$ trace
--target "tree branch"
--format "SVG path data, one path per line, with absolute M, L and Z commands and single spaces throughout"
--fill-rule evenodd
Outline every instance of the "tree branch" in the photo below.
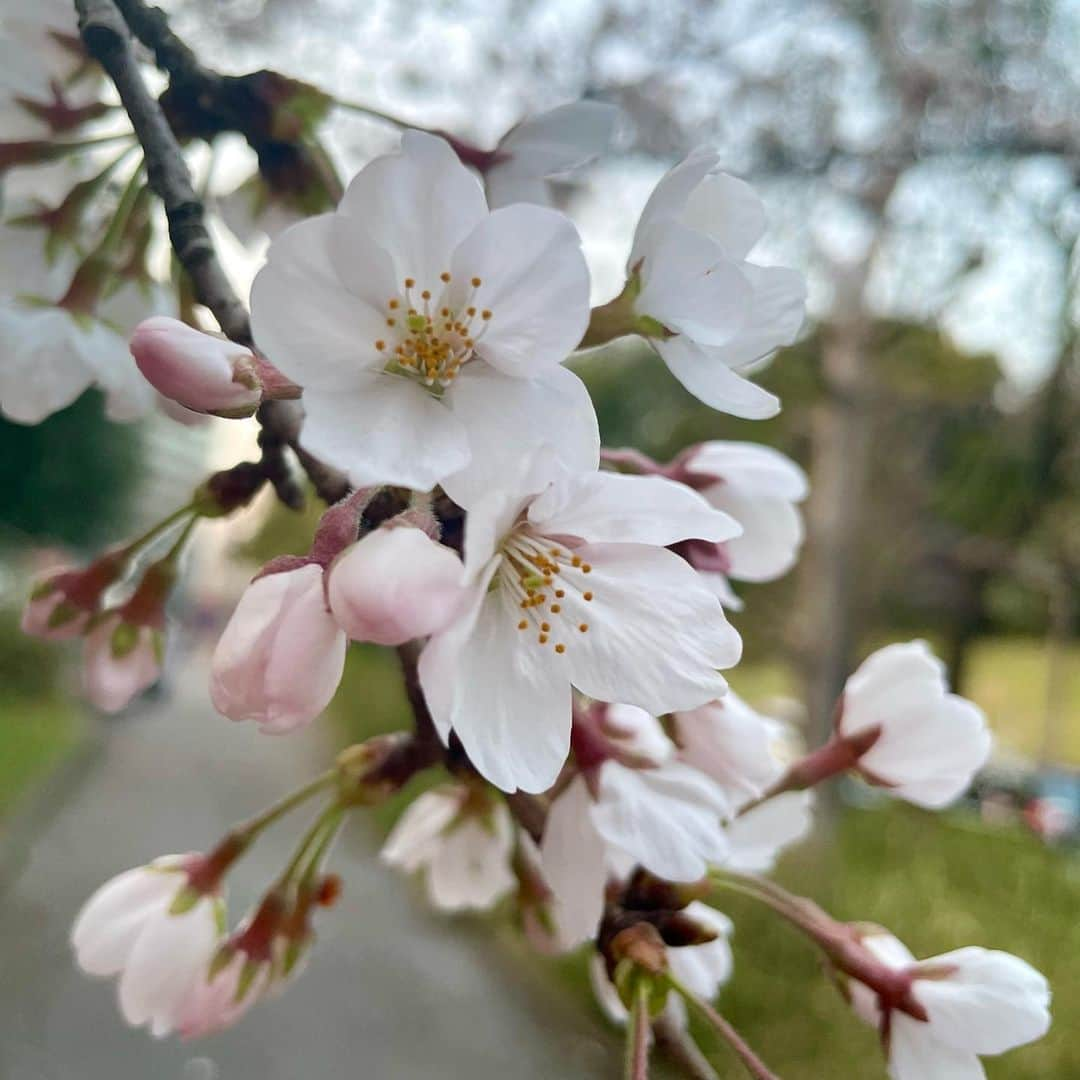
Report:
M 247 309 L 233 289 L 219 261 L 205 223 L 205 209 L 195 190 L 180 146 L 160 106 L 147 87 L 134 54 L 128 27 L 117 4 L 110 0 L 75 0 L 83 43 L 113 81 L 144 152 L 149 185 L 164 204 L 172 247 L 192 282 L 197 300 L 211 311 L 225 335 L 240 344 L 253 345 Z M 303 409 L 297 402 L 272 401 L 260 407 L 262 462 L 266 475 L 284 503 L 297 508 L 304 498 L 285 461 L 285 447 L 292 447 L 320 496 L 330 503 L 339 500 L 350 488 L 345 476 L 298 448 Z M 125 4 L 137 15 L 161 36 L 160 52 L 172 64 L 183 65 L 193 73 L 197 65 L 194 54 L 170 32 L 164 14 L 139 4 Z

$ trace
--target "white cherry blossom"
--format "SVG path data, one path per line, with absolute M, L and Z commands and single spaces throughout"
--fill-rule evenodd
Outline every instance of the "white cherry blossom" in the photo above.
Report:
M 183 1006 L 208 967 L 220 940 L 221 901 L 214 895 L 193 896 L 190 902 L 176 903 L 189 882 L 185 866 L 199 856 L 168 856 L 118 875 L 100 887 L 82 907 L 71 931 L 71 942 L 78 965 L 87 974 L 106 977 L 118 976 L 118 999 L 124 1019 L 133 1026 L 147 1025 L 156 1037 L 166 1036 L 177 1027 Z
M 500 140 L 492 156 L 494 162 L 483 171 L 489 205 L 494 208 L 521 202 L 547 205 L 551 204 L 549 179 L 582 167 L 604 152 L 608 147 L 618 115 L 617 107 L 595 101 L 579 101 L 560 106 L 522 120 Z
M 738 526 L 686 487 L 655 477 L 642 478 L 596 472 L 560 478 L 544 486 L 543 478 L 518 482 L 525 495 L 495 494 L 469 512 L 465 541 L 465 581 L 470 593 L 462 617 L 428 642 L 419 662 L 420 681 L 437 728 L 445 740 L 453 729 L 480 773 L 503 790 L 543 791 L 552 785 L 568 754 L 571 723 L 571 685 L 596 700 L 629 702 L 655 714 L 700 705 L 722 693 L 726 684 L 716 669 L 734 666 L 742 649 L 739 637 L 724 617 L 720 604 L 686 563 L 663 546 L 691 535 L 719 541 L 735 534 Z
M 721 598 L 732 595 L 726 579 L 756 583 L 771 581 L 784 575 L 794 566 L 804 538 L 803 518 L 797 506 L 808 494 L 807 476 L 795 462 L 771 447 L 745 442 L 711 441 L 696 446 L 681 463 L 681 470 L 686 473 L 689 481 L 711 504 L 731 515 L 744 528 L 741 535 L 717 547 L 715 566 L 706 567 L 691 555 L 690 561 L 714 583 Z M 727 605 L 740 609 L 742 603 L 736 598 Z
M 259 347 L 275 365 L 304 386 L 306 447 L 347 472 L 356 486 L 388 482 L 425 490 L 440 482 L 464 506 L 515 474 L 529 455 L 547 441 L 573 470 L 595 468 L 600 450 L 595 415 L 584 384 L 560 364 L 578 343 L 588 320 L 588 273 L 573 224 L 553 210 L 520 204 L 489 213 L 480 185 L 443 139 L 417 132 L 405 133 L 400 152 L 375 159 L 354 178 L 336 211 L 294 225 L 274 241 L 252 290 L 253 329 Z
M 683 386 L 707 405 L 737 416 L 752 419 L 766 418 L 780 411 L 777 398 L 744 377 L 752 367 L 775 349 L 794 340 L 803 320 L 805 291 L 802 275 L 788 268 L 756 265 L 746 259 L 765 229 L 765 214 L 760 199 L 747 184 L 718 170 L 719 156 L 708 148 L 698 148 L 662 178 L 644 208 L 636 230 L 627 269 L 629 278 L 626 290 L 606 308 L 617 332 L 644 335 Z
M 836 736 L 842 740 L 880 730 L 875 741 L 854 766 L 870 782 L 882 785 L 898 797 L 929 809 L 944 806 L 960 797 L 989 756 L 992 742 L 982 710 L 966 699 L 948 692 L 945 668 L 922 640 L 887 646 L 869 656 L 845 684 Z
M 1050 991 L 1045 978 L 1025 961 L 1001 951 L 967 947 L 920 961 L 896 938 L 882 931 L 863 938 L 863 945 L 888 967 L 913 974 L 912 996 L 927 1015 L 925 1022 L 895 1008 L 889 1015 L 887 1049 L 892 1080 L 979 1080 L 986 1075 L 979 1057 L 999 1054 L 1042 1037 L 1050 1025 Z M 850 982 L 853 1007 L 862 1019 L 880 1029 L 883 1019 L 876 994 L 854 979 Z
M 448 785 L 422 794 L 412 802 L 402 815 L 384 845 L 380 856 L 383 861 L 408 873 L 423 871 L 429 899 L 433 906 L 443 911 L 487 910 L 515 886 L 515 878 L 510 865 L 514 844 L 514 831 L 508 809 L 501 800 L 488 798 L 480 789 L 461 785 Z

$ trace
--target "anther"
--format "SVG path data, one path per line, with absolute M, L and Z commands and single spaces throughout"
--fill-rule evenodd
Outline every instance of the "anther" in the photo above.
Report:
M 539 634 L 538 642 L 542 645 L 547 643 L 549 639 L 547 634 Z
M 561 654 L 565 652 L 565 645 L 561 643 L 555 645 L 555 653 Z
M 550 631 L 550 626 L 546 621 L 541 624 L 541 631 L 545 632 L 545 633 Z
M 558 614 L 561 610 L 561 605 L 556 603 L 551 605 L 550 609 L 553 614 Z
M 395 298 L 389 301 L 388 306 L 390 310 L 396 310 L 400 305 L 400 301 Z
M 429 290 L 423 290 L 421 294 L 422 299 L 427 300 L 431 300 L 431 294 Z
M 451 274 L 448 272 L 443 272 L 440 276 L 440 280 L 445 283 L 449 283 L 451 280 Z
M 481 313 L 481 318 L 486 321 L 491 319 L 492 315 L 492 310 L 484 309 Z
M 583 573 L 587 574 L 591 572 L 592 568 L 590 564 L 584 563 L 586 564 L 582 564 L 581 569 Z
M 404 285 L 406 289 L 410 289 L 415 286 L 415 279 L 408 277 L 404 279 Z
M 480 286 L 482 282 L 479 277 L 473 277 L 471 280 L 471 284 L 474 288 Z
M 528 624 L 527 620 L 522 619 L 517 625 L 519 630 L 523 630 L 527 629 Z
M 588 631 L 589 627 L 587 623 L 582 623 L 577 627 L 582 634 Z
M 386 347 L 386 343 L 382 340 L 376 340 L 375 344 L 375 348 L 379 351 L 383 351 Z
M 593 600 L 593 594 L 591 591 L 587 591 L 583 593 L 583 599 L 588 602 Z

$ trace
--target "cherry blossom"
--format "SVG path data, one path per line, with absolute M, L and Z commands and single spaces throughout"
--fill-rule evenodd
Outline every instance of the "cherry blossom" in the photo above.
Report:
M 219 942 L 220 899 L 212 892 L 192 892 L 188 870 L 201 856 L 164 856 L 149 865 L 126 871 L 102 885 L 83 905 L 72 928 L 71 942 L 78 965 L 86 974 L 108 977 L 119 976 L 118 999 L 124 1019 L 133 1026 L 148 1025 L 156 1038 L 166 1035 L 176 1028 L 180 1009 L 209 964 Z
M 594 313 L 588 345 L 633 332 L 646 338 L 685 388 L 709 406 L 746 419 L 762 419 L 778 413 L 778 398 L 744 378 L 751 368 L 775 349 L 794 340 L 804 317 L 805 284 L 797 271 L 751 263 L 746 258 L 765 230 L 765 211 L 758 197 L 747 184 L 718 170 L 719 155 L 707 148 L 698 148 L 660 180 L 641 213 L 627 266 L 628 282 L 621 295 Z
M 699 444 L 680 459 L 679 471 L 711 504 L 732 516 L 744 528 L 741 535 L 721 545 L 688 545 L 683 553 L 716 587 L 718 593 L 727 605 L 738 610 L 743 603 L 732 595 L 726 579 L 750 582 L 767 582 L 783 576 L 793 567 L 803 540 L 803 521 L 797 506 L 809 493 L 805 473 L 796 463 L 770 447 L 744 442 L 713 441 Z
M 82 669 L 84 694 L 95 706 L 105 712 L 114 713 L 124 708 L 139 694 L 160 678 L 163 646 L 161 632 L 157 626 L 129 622 L 118 610 L 99 619 L 86 634 Z
M 867 781 L 887 787 L 891 794 L 921 806 L 934 808 L 946 805 L 962 794 L 989 756 L 992 741 L 982 711 L 970 701 L 948 691 L 944 665 L 932 653 L 924 641 L 890 645 L 869 656 L 847 682 L 842 696 L 836 735 L 841 740 L 872 738 L 869 748 L 860 754 L 855 767 Z
M 552 785 L 569 751 L 572 686 L 596 700 L 628 702 L 655 714 L 699 705 L 720 695 L 726 685 L 716 669 L 735 665 L 742 645 L 717 601 L 687 564 L 662 546 L 693 534 L 716 541 L 735 535 L 738 526 L 689 489 L 657 477 L 634 477 L 597 472 L 548 480 L 524 477 L 519 483 L 525 494 L 495 493 L 468 515 L 465 542 L 465 582 L 471 592 L 462 617 L 428 642 L 419 662 L 420 681 L 437 729 L 445 740 L 455 731 L 479 772 L 503 790 L 543 791 Z
M 271 963 L 251 963 L 243 952 L 237 950 L 223 965 L 211 974 L 205 972 L 194 982 L 176 1015 L 175 1030 L 185 1039 L 202 1038 L 233 1026 L 258 1002 L 268 988 L 273 972 Z
M 890 1074 L 896 1080 L 978 1080 L 986 1075 L 978 1057 L 999 1054 L 1042 1037 L 1050 1025 L 1050 992 L 1045 978 L 1023 960 L 1004 952 L 969 946 L 919 962 L 899 940 L 883 931 L 865 936 L 861 942 L 882 964 L 911 975 L 911 995 L 927 1016 L 924 1021 L 896 1008 L 888 1011 L 887 1022 L 876 994 L 857 980 L 850 981 L 852 1005 L 862 1019 L 886 1032 Z
M 549 179 L 587 165 L 608 148 L 619 111 L 614 106 L 594 101 L 579 101 L 564 105 L 522 120 L 501 139 L 491 157 L 492 164 L 483 169 L 487 198 L 492 209 L 518 203 L 551 204 Z
M 263 391 L 254 355 L 250 350 L 222 338 L 203 333 L 172 318 L 159 316 L 145 320 L 136 326 L 130 338 L 130 350 L 141 373 L 159 393 L 193 411 L 232 417 L 244 417 L 252 414 L 262 399 Z
M 351 640 L 396 645 L 443 630 L 456 616 L 464 604 L 463 565 L 455 553 L 429 537 L 421 528 L 397 525 L 376 529 L 343 552 L 333 564 L 328 575 L 327 594 L 332 615 Z
M 424 872 L 428 898 L 433 906 L 443 911 L 488 910 L 514 887 L 515 879 L 510 863 L 514 845 L 514 831 L 508 810 L 501 800 L 488 798 L 478 786 L 448 785 L 422 794 L 409 805 L 384 844 L 381 854 L 382 861 L 407 873 Z
M 322 567 L 309 563 L 293 569 L 258 577 L 245 591 L 215 649 L 211 669 L 211 696 L 216 709 L 231 720 L 255 720 L 265 734 L 288 733 L 311 722 L 327 707 L 342 677 L 347 642 L 346 635 L 331 616 L 325 599 Z
M 549 442 L 572 469 L 595 468 L 599 444 L 594 412 L 585 386 L 560 364 L 579 341 L 588 319 L 588 274 L 576 232 L 568 220 L 550 209 L 517 204 L 488 214 L 482 189 L 444 140 L 423 133 L 406 132 L 400 152 L 375 159 L 355 177 L 336 211 L 294 225 L 274 241 L 251 294 L 255 342 L 273 363 L 304 385 L 305 442 L 310 450 L 347 471 L 354 484 L 395 483 L 426 491 L 439 481 L 464 506 L 514 474 L 540 443 Z

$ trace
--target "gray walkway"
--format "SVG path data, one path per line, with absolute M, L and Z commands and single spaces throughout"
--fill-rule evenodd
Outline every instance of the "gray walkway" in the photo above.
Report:
M 115 1008 L 112 986 L 77 975 L 71 965 L 66 938 L 71 919 L 84 898 L 107 876 L 155 855 L 201 847 L 325 763 L 328 751 L 317 731 L 295 740 L 270 739 L 215 717 L 206 701 L 204 677 L 196 670 L 173 680 L 174 696 L 152 710 L 108 725 L 103 746 L 40 832 L 30 856 L 0 895 L 0 1079 L 5 1080 L 401 1080 L 432 1077 L 582 1078 L 618 1075 L 618 1044 L 588 1015 L 563 999 L 477 922 L 450 922 L 428 914 L 413 888 L 373 860 L 373 838 L 357 820 L 335 863 L 347 881 L 343 899 L 321 919 L 321 939 L 308 971 L 281 999 L 258 1007 L 239 1028 L 201 1043 L 160 1042 L 125 1028 Z M 264 838 L 243 863 L 249 889 L 267 881 L 288 854 L 289 826 Z

